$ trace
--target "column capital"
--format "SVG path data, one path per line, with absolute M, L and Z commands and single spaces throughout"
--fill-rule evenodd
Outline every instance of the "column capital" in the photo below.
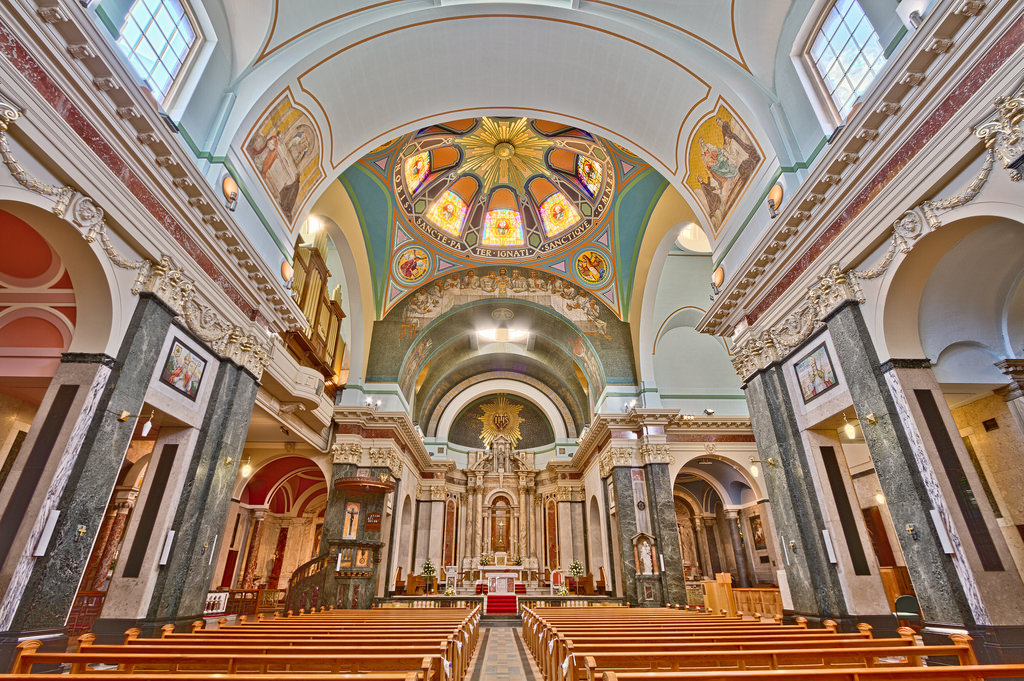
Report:
M 726 518 L 731 519 L 738 519 L 740 514 L 740 509 L 725 509 L 725 514 Z

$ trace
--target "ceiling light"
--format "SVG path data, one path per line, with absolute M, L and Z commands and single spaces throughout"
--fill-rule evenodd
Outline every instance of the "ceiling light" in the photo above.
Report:
M 478 330 L 478 335 L 484 339 L 493 342 L 520 342 L 525 340 L 528 335 L 528 331 L 521 329 L 511 329 L 502 327 Z

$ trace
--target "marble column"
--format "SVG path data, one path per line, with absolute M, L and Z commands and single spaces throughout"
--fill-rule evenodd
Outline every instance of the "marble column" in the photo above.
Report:
M 739 511 L 734 509 L 728 509 L 725 514 L 728 524 L 731 544 L 735 559 L 737 575 L 737 586 L 740 588 L 749 588 L 751 584 L 749 576 L 749 570 L 745 547 L 742 542 L 739 529 Z
M 839 363 L 847 379 L 854 407 L 861 418 L 872 412 L 877 423 L 862 422 L 864 436 L 905 560 L 926 624 L 970 627 L 988 622 L 985 600 L 970 565 L 966 564 L 966 547 L 951 555 L 945 552 L 932 520 L 932 508 L 945 517 L 959 516 L 955 501 L 946 499 L 938 477 L 946 475 L 932 459 L 934 444 L 926 424 L 919 423 L 921 407 L 913 388 L 926 385 L 932 387 L 932 399 L 937 405 L 943 398 L 934 399 L 938 386 L 926 360 L 891 360 L 883 366 L 879 361 L 859 305 L 847 304 L 835 312 L 827 321 Z M 1013 601 L 1012 590 L 992 590 L 987 596 L 994 601 L 1008 602 Z M 986 571 L 983 578 L 991 586 L 999 575 Z M 970 634 L 980 640 L 984 635 L 973 629 Z M 903 530 L 909 526 L 916 529 L 913 533 Z M 951 522 L 954 534 L 959 523 Z
M 262 528 L 265 516 L 265 510 L 260 509 L 251 511 L 252 517 L 249 535 L 249 543 L 240 588 L 247 589 L 254 588 L 254 582 L 259 550 L 261 542 Z
M 119 421 L 117 415 L 122 409 L 138 415 L 174 314 L 167 305 L 151 294 L 141 293 L 116 358 L 95 355 L 65 354 L 48 390 L 32 432 L 22 447 L 29 451 L 21 458 L 32 466 L 11 474 L 5 485 L 15 492 L 3 494 L 6 505 L 0 520 L 0 554 L 6 558 L 0 577 L 0 590 L 6 591 L 0 609 L 0 669 L 6 666 L 19 638 L 46 635 L 48 644 L 61 645 L 65 622 L 90 556 L 137 420 Z M 44 556 L 31 556 L 44 526 L 54 510 L 58 513 Z
M 685 575 L 683 571 L 682 552 L 679 537 L 673 492 L 673 480 L 669 472 L 668 463 L 654 463 L 645 464 L 650 521 L 663 569 L 659 564 L 663 590 L 662 599 L 668 603 L 686 603 Z
M 625 466 L 617 466 L 612 469 L 614 484 L 618 539 L 618 545 L 622 570 L 622 596 L 632 605 L 637 605 L 640 599 L 638 594 L 636 556 L 634 550 L 633 537 L 637 535 L 636 501 L 633 495 L 632 468 Z
M 794 612 L 788 614 L 804 616 L 813 621 L 850 619 L 838 570 L 829 560 L 822 532 L 825 528 L 822 512 L 823 501 L 819 497 L 792 404 L 793 397 L 789 393 L 782 366 L 774 364 L 756 373 L 747 379 L 745 390 L 759 457 L 765 463 L 760 464 L 765 487 L 772 502 L 773 515 L 793 604 Z M 723 571 L 726 556 L 721 542 L 717 542 Z
M 236 481 L 258 386 L 255 377 L 246 369 L 224 360 L 218 370 L 204 418 L 187 464 L 186 483 L 175 507 L 166 510 L 173 515 L 174 544 L 167 563 L 156 576 L 146 620 L 134 624 L 143 629 L 143 635 L 168 623 L 190 622 L 202 615 L 215 568 L 212 558 L 224 529 L 233 487 Z M 119 622 L 117 634 L 123 633 Z
M 707 534 L 706 519 L 703 515 L 699 515 L 694 517 L 695 536 L 700 565 L 699 568 L 705 579 L 714 579 L 714 572 L 710 555 L 710 551 Z
M 463 549 L 463 558 L 471 557 L 473 552 L 473 526 L 475 495 L 473 485 L 471 480 L 467 480 L 467 491 L 464 500 L 463 535 L 462 539 Z M 460 570 L 462 566 L 460 563 Z
M 482 478 L 477 477 L 475 488 L 476 492 L 475 496 L 474 531 L 474 557 L 479 558 L 483 550 L 483 537 L 484 515 L 482 501 L 483 489 Z
M 514 556 L 516 555 L 525 557 L 526 553 L 527 507 L 528 505 L 525 490 L 526 481 L 525 476 L 520 475 L 517 490 L 518 518 L 518 542 Z
M 107 579 L 107 574 L 119 551 L 128 517 L 135 504 L 137 490 L 133 490 L 134 494 L 129 498 L 125 498 L 115 501 L 114 510 L 107 535 L 104 539 L 90 587 L 93 590 L 103 590 Z

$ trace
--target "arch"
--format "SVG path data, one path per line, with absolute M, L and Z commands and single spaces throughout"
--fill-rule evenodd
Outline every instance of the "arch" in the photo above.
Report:
M 16 188 L 0 186 L 0 209 L 25 223 L 42 236 L 64 264 L 68 275 L 74 286 L 76 308 L 89 311 L 77 318 L 73 337 L 66 351 L 81 353 L 102 353 L 111 356 L 117 356 L 123 330 L 134 309 L 128 287 L 120 279 L 134 281 L 135 274 L 116 271 L 97 241 L 90 244 L 70 222 L 57 216 L 41 201 L 44 197 Z
M 605 556 L 603 524 L 597 498 L 592 494 L 589 506 L 589 537 L 590 561 L 589 570 L 594 576 L 596 581 L 599 569 L 605 567 Z
M 405 546 L 403 554 L 398 557 L 400 567 L 404 568 L 407 574 L 411 573 L 413 566 L 413 562 L 412 552 L 413 548 L 412 533 L 413 501 L 411 495 L 407 494 L 402 502 L 400 532 L 395 544 L 396 547 Z
M 501 393 L 515 395 L 534 404 L 544 413 L 555 432 L 556 441 L 568 439 L 564 411 L 568 411 L 563 402 L 560 409 L 554 400 L 561 401 L 558 397 L 543 393 L 537 388 L 515 380 L 496 379 L 474 383 L 460 392 L 444 407 L 438 425 L 432 434 L 428 428 L 428 436 L 447 440 L 449 431 L 455 420 L 465 406 L 482 396 Z

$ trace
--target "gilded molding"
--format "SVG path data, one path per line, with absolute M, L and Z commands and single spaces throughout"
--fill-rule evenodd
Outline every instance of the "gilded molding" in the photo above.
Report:
M 433 501 L 445 501 L 447 498 L 447 489 L 442 485 L 436 485 L 429 488 L 430 490 L 430 499 Z
M 136 260 L 125 259 L 115 248 L 107 235 L 104 211 L 89 197 L 78 193 L 69 186 L 60 187 L 46 184 L 31 176 L 18 162 L 10 148 L 7 129 L 21 114 L 11 102 L 0 98 L 0 154 L 12 177 L 29 191 L 54 199 L 53 214 L 66 219 L 70 208 L 70 220 L 79 230 L 89 244 L 97 241 L 112 263 L 119 268 L 139 271 L 131 292 L 136 295 L 144 291 L 157 295 L 182 317 L 189 329 L 210 346 L 220 356 L 242 365 L 259 379 L 270 361 L 274 346 L 225 319 L 209 305 L 198 300 L 196 283 L 165 254 L 158 263 L 144 258 Z
M 1001 97 L 996 100 L 996 117 L 975 129 L 975 135 L 984 141 L 987 148 L 994 153 L 1000 162 L 1008 171 L 1012 181 L 1021 181 L 1022 177 L 1020 169 L 1012 166 L 1020 163 L 1024 156 L 1024 90 L 1013 97 Z
M 361 459 L 362 447 L 357 443 L 336 443 L 331 447 L 332 461 L 335 464 L 359 464 Z
M 606 477 L 611 474 L 612 469 L 617 466 L 632 466 L 634 449 L 628 448 L 610 448 L 599 458 L 600 474 L 602 478 Z
M 572 501 L 572 488 L 560 486 L 556 490 L 556 497 L 557 501 Z
M 669 453 L 669 449 L 667 445 L 661 444 L 642 444 L 639 451 L 641 460 L 643 464 L 665 463 L 672 463 L 672 458 Z
M 390 448 L 372 448 L 369 453 L 370 463 L 375 466 L 388 467 L 394 477 L 400 478 L 402 473 L 404 464 L 401 458 L 396 451 Z

